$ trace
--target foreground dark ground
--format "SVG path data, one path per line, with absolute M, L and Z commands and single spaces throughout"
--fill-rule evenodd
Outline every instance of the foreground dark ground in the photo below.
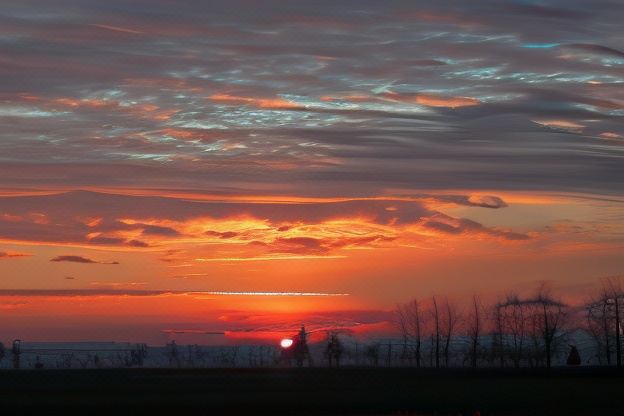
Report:
M 174 414 L 319 414 L 329 415 L 352 414 L 424 415 L 433 414 L 472 414 L 476 409 L 485 415 L 624 415 L 624 376 L 612 369 L 584 368 L 573 369 L 565 368 L 547 371 L 458 370 L 368 369 L 345 368 L 333 369 L 158 369 L 64 370 L 42 370 L 0 371 L 0 410 L 53 410 L 86 414 L 93 413 L 132 414 L 168 411 Z

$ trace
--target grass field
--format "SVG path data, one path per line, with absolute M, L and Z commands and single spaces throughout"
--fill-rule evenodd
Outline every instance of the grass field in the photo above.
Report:
M 25 370 L 0 372 L 0 405 L 3 410 L 61 410 L 65 413 L 76 411 L 82 414 L 106 412 L 111 414 L 164 411 L 180 414 L 380 414 L 394 415 L 471 414 L 478 410 L 485 415 L 624 415 L 624 377 L 622 373 L 600 368 L 555 369 L 550 372 L 541 371 L 453 370 L 375 369 L 344 368 L 333 369 L 121 369 L 99 370 Z

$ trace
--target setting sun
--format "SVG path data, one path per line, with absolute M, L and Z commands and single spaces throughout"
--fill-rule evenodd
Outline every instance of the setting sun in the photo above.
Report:
M 286 349 L 292 346 L 293 344 L 293 340 L 291 339 L 285 338 L 280 341 L 280 346 L 285 349 Z

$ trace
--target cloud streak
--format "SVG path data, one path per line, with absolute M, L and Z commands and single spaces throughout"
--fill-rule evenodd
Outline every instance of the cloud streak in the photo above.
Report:
M 192 296 L 244 296 L 273 297 L 335 297 L 350 296 L 346 293 L 301 292 L 273 291 L 192 291 L 170 290 L 151 290 L 129 289 L 0 289 L 0 297 L 6 296 L 9 297 L 91 297 L 114 296 L 148 297 L 159 296 L 179 295 Z
M 31 255 L 33 254 L 19 252 L 7 251 L 0 251 L 0 260 L 5 259 L 10 259 L 33 256 Z

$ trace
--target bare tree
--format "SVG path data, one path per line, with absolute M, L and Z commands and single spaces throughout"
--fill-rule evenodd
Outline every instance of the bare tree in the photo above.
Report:
M 409 315 L 408 304 L 405 305 L 397 304 L 397 308 L 396 312 L 397 316 L 397 322 L 400 332 L 402 339 L 402 358 L 404 359 L 409 356 L 408 350 L 410 335 L 411 335 L 408 326 Z
M 432 312 L 435 326 L 434 329 L 434 333 L 432 336 L 432 342 L 434 343 L 435 355 L 435 367 L 438 368 L 440 367 L 440 345 L 441 341 L 440 326 L 440 315 L 437 302 L 435 295 L 432 298 L 433 309 Z
M 610 277 L 605 280 L 604 285 L 609 298 L 608 299 L 609 304 L 613 305 L 613 311 L 615 330 L 615 340 L 616 362 L 616 366 L 620 369 L 622 366 L 621 338 L 622 334 L 621 322 L 622 318 L 621 313 L 624 306 L 622 302 L 624 301 L 624 291 L 622 287 L 622 282 L 621 277 Z
M 611 359 L 613 354 L 613 350 L 610 309 L 607 301 L 608 297 L 603 291 L 600 295 L 595 297 L 588 302 L 585 307 L 586 315 L 587 328 L 596 345 L 598 362 L 601 363 L 605 360 L 607 365 L 611 365 Z
M 598 358 L 601 363 L 603 356 L 607 365 L 611 365 L 613 353 L 615 353 L 617 365 L 619 356 L 620 358 L 619 364 L 621 367 L 621 321 L 622 299 L 624 296 L 621 289 L 621 282 L 619 277 L 603 279 L 601 292 L 586 304 L 586 314 L 588 329 L 594 340 L 598 349 Z
M 365 353 L 365 355 L 369 361 L 370 365 L 377 367 L 379 364 L 380 346 L 378 343 L 374 343 L 376 344 L 368 345 L 365 349 L 364 355 Z
M 503 320 L 503 312 L 501 307 L 502 301 L 500 301 L 492 307 L 491 312 L 491 316 L 494 323 L 494 331 L 492 335 L 491 350 L 491 356 L 493 361 L 498 358 L 500 367 L 503 368 L 505 365 L 504 337 Z
M 474 295 L 472 299 L 472 306 L 467 329 L 469 341 L 469 354 L 472 368 L 477 368 L 478 362 L 478 353 L 480 346 L 480 339 L 483 331 L 482 312 L 482 306 L 477 295 Z
M 415 363 L 417 368 L 421 368 L 422 358 L 423 320 L 423 316 L 421 312 L 421 306 L 418 300 L 414 300 L 404 305 L 397 305 L 397 322 L 402 338 L 403 346 L 402 357 L 406 358 L 410 357 L 410 347 L 412 347 Z
M 181 364 L 177 345 L 174 339 L 172 342 L 166 345 L 166 349 L 165 354 L 168 359 L 169 366 L 173 366 L 180 367 Z
M 519 368 L 523 362 L 533 365 L 542 362 L 550 369 L 552 362 L 552 358 L 559 344 L 559 340 L 565 335 L 565 327 L 567 315 L 567 305 L 554 298 L 547 285 L 541 284 L 535 297 L 521 298 L 513 294 L 508 295 L 506 299 L 496 305 L 500 337 L 503 350 L 508 353 L 515 367 Z M 527 345 L 528 341 L 532 341 L 532 350 Z
M 443 330 L 444 349 L 443 350 L 445 365 L 447 367 L 449 366 L 450 356 L 450 352 L 451 342 L 453 338 L 459 319 L 459 313 L 456 305 L 452 304 L 447 297 L 445 300 L 445 304 L 444 319 L 442 324 Z
M 412 330 L 415 346 L 415 353 L 416 367 L 419 368 L 421 367 L 421 360 L 422 338 L 422 330 L 423 324 L 421 320 L 421 316 L 419 303 L 417 299 L 414 299 L 412 303 L 412 315 L 411 324 Z
M 526 305 L 516 294 L 509 294 L 504 301 L 500 302 L 496 305 L 498 317 L 500 321 L 501 354 L 508 355 L 516 368 L 519 368 L 524 358 L 527 333 L 526 322 Z
M 546 367 L 550 368 L 552 364 L 552 357 L 557 347 L 556 343 L 560 335 L 563 335 L 567 316 L 567 305 L 554 298 L 549 287 L 543 283 L 538 290 L 536 297 L 527 302 L 537 307 L 540 319 L 537 322 L 537 328 L 541 336 L 544 350 L 544 355 L 546 362 Z
M 325 354 L 330 368 L 335 363 L 336 367 L 340 367 L 340 360 L 344 350 L 343 346 L 336 332 L 329 332 L 328 337 Z

